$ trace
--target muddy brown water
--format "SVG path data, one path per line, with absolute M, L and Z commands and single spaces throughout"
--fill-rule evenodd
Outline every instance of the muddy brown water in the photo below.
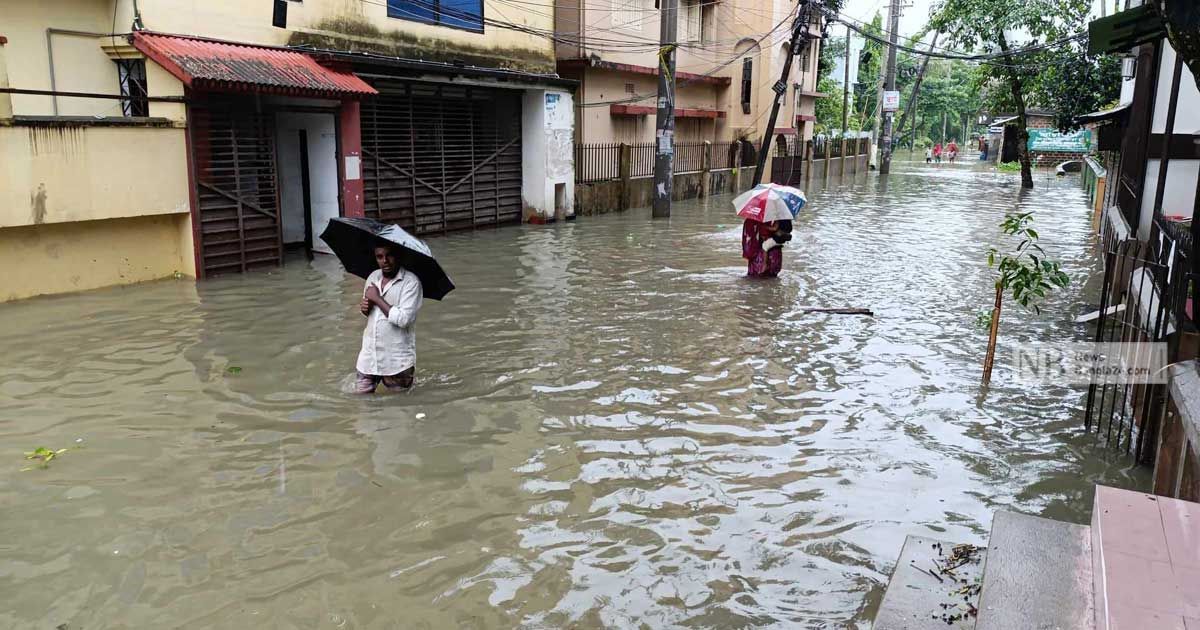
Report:
M 900 164 L 885 185 L 873 176 L 813 188 L 778 282 L 746 281 L 728 196 L 677 204 L 671 221 L 651 222 L 643 209 L 550 227 L 511 228 L 430 239 L 460 288 L 443 303 L 426 302 L 419 319 L 419 386 L 412 394 L 359 398 L 345 394 L 364 322 L 354 308 L 362 285 L 329 259 L 293 260 L 280 271 L 203 282 L 169 281 L 0 305 L 0 628 L 461 628 L 868 627 L 906 534 L 983 543 L 994 509 L 1009 509 L 1086 522 L 1094 483 L 1137 488 L 1146 476 L 1081 432 L 1083 389 L 1014 384 L 1002 353 L 993 390 L 982 403 L 978 383 L 985 337 L 974 321 L 992 297 L 985 252 L 1006 209 L 1034 209 L 1044 242 L 1075 280 L 1037 316 L 1010 308 L 1002 323 L 1002 342 L 1085 338 L 1087 331 L 1070 320 L 1096 301 L 1085 280 L 1098 270 L 1079 181 L 1038 177 L 1035 191 L 1021 196 L 1015 175 L 985 172 L 969 162 L 955 167 Z M 21 472 L 25 449 L 76 447 L 43 469 Z M 872 308 L 875 318 L 802 313 L 803 306 Z

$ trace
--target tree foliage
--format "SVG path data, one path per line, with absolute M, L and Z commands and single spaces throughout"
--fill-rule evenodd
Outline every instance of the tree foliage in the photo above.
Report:
M 842 87 L 839 81 L 842 77 L 834 77 L 835 63 L 840 58 L 844 58 L 847 44 L 845 37 L 829 37 L 822 42 L 818 63 L 818 80 L 817 91 L 827 94 L 827 97 L 817 99 L 815 103 L 815 130 L 819 133 L 827 133 L 842 129 Z M 849 121 L 849 125 L 853 126 L 853 121 Z
M 1004 234 L 1022 239 L 1016 249 L 1006 253 L 990 247 L 988 254 L 988 265 L 998 269 L 997 289 L 1011 293 L 1013 298 L 1024 307 L 1035 312 L 1040 312 L 1040 301 L 1047 297 L 1047 292 L 1055 287 L 1064 288 L 1069 284 L 1069 276 L 1062 271 L 1058 262 L 1049 260 L 1038 242 L 1040 236 L 1031 226 L 1034 214 L 1028 212 L 1017 214 L 1007 214 L 1001 225 Z
M 1027 150 L 1028 132 L 1026 120 L 1027 99 L 1033 89 L 1040 66 L 1038 61 L 1012 51 L 1025 47 L 1053 42 L 1084 29 L 1090 6 L 1089 0 L 941 0 L 935 6 L 932 27 L 949 35 L 951 42 L 959 48 L 966 50 L 980 50 L 1003 53 L 996 61 L 981 66 L 982 83 L 1006 86 L 1018 118 L 1018 154 L 1022 167 L 1022 185 L 1027 188 L 1033 187 L 1032 168 Z
M 1039 55 L 1041 70 L 1031 84 L 1033 98 L 1037 104 L 1056 113 L 1056 124 L 1061 132 L 1079 127 L 1074 121 L 1078 116 L 1099 110 L 1115 103 L 1120 97 L 1121 76 L 1120 62 L 1117 57 L 1109 55 L 1089 57 L 1081 46 L 1075 45 L 1047 51 Z

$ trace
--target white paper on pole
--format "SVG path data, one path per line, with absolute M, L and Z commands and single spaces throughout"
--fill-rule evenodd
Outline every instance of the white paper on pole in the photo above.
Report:
M 883 101 L 883 112 L 894 112 L 899 109 L 900 97 L 900 91 L 885 91 Z

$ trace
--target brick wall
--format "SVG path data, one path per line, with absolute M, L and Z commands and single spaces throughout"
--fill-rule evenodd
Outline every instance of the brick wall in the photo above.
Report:
M 1035 167 L 1055 166 L 1065 161 L 1072 160 L 1082 160 L 1085 154 L 1074 152 L 1044 152 L 1031 153 L 1031 159 Z M 1047 129 L 1055 127 L 1053 117 L 1041 115 L 1027 115 L 1027 129 Z

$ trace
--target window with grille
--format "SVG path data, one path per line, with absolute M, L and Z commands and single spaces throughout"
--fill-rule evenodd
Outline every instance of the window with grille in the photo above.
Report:
M 679 14 L 679 18 L 681 22 L 679 26 L 680 34 L 680 41 L 689 42 L 699 42 L 703 40 L 702 0 L 685 0 L 682 9 Z
M 741 102 L 743 114 L 751 114 L 751 99 L 753 88 L 753 59 L 748 57 L 743 59 L 743 65 L 741 87 Z
M 647 13 L 649 9 L 647 9 L 648 2 L 645 0 L 611 0 L 611 20 L 613 28 L 620 27 L 636 28 L 648 17 Z
M 125 98 L 120 101 L 122 107 L 123 115 L 127 117 L 149 117 L 146 84 L 145 63 L 144 59 L 122 59 L 116 61 L 121 96 Z

